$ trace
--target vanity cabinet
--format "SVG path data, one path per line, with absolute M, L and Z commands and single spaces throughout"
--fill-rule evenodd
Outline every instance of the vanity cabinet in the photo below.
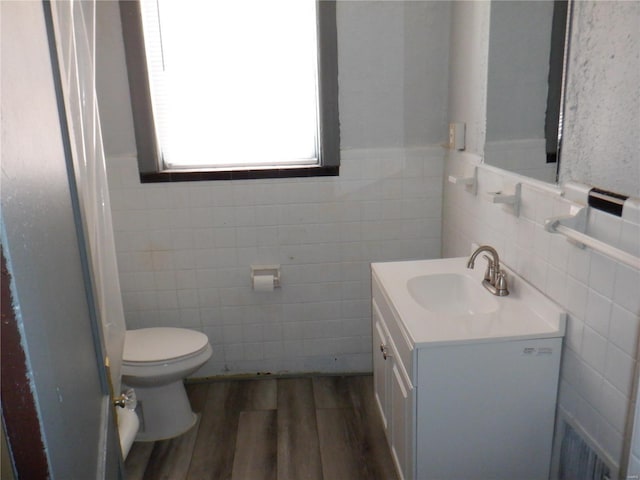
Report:
M 411 478 L 410 472 L 413 468 L 413 420 L 414 388 L 400 359 L 398 350 L 381 313 L 374 301 L 373 306 L 374 375 L 375 389 L 375 397 L 382 419 L 386 434 L 397 470 L 402 473 L 402 478 Z
M 476 479 L 547 479 L 549 474 L 562 338 L 562 334 L 537 338 L 484 339 L 470 342 L 426 342 L 421 338 L 419 342 L 399 314 L 374 269 L 372 277 L 372 326 L 375 399 L 384 425 L 386 435 L 399 476 L 404 480 L 453 478 Z

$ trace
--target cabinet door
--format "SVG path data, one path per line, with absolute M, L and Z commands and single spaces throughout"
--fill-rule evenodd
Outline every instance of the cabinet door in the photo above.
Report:
M 373 362 L 374 378 L 375 398 L 379 408 L 385 430 L 388 430 L 388 417 L 389 405 L 387 392 L 388 390 L 388 369 L 387 362 L 384 357 L 384 350 L 386 347 L 388 339 L 377 307 L 374 302 L 373 307 L 373 323 L 372 327 L 373 333 Z M 391 440 L 387 434 L 389 442 Z
M 413 419 L 412 415 L 413 397 L 412 399 L 413 389 L 398 363 L 394 362 L 391 373 L 390 385 L 391 417 L 390 421 L 392 428 L 392 451 L 403 478 L 408 480 L 413 478 Z

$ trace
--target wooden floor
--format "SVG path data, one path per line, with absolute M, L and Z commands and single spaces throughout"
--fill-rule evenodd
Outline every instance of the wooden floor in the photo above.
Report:
M 396 480 L 396 474 L 373 397 L 372 376 L 323 377 L 221 381 L 188 385 L 187 389 L 194 411 L 200 413 L 199 421 L 190 431 L 178 438 L 152 443 L 134 443 L 126 462 L 127 480 L 226 480 L 313 480 L 317 479 L 334 480 Z

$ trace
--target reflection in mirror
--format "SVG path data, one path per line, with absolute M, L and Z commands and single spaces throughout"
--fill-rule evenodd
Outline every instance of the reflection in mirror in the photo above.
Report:
M 561 106 L 565 37 L 568 10 L 566 1 L 495 1 L 491 1 L 487 93 L 487 118 L 485 152 L 485 163 L 540 180 L 556 183 L 559 152 Z

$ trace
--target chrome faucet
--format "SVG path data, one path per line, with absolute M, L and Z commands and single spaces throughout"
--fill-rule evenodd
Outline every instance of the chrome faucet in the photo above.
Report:
M 493 257 L 491 258 L 486 255 L 483 256 L 488 262 L 487 270 L 485 272 L 482 284 L 488 291 L 497 296 L 505 296 L 509 294 L 505 273 L 501 271 L 500 266 L 498 253 L 493 247 L 485 245 L 474 250 L 467 263 L 467 268 L 473 269 L 474 267 L 476 257 L 482 252 L 488 252 Z

